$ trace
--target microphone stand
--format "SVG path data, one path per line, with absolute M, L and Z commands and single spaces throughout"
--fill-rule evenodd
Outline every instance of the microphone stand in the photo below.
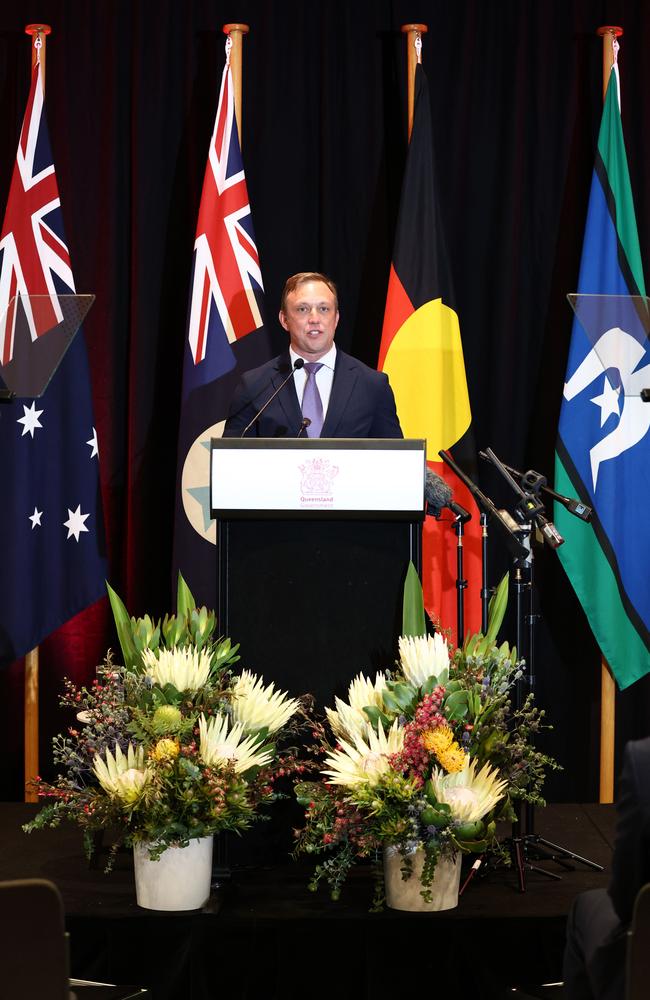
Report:
M 291 368 L 289 373 L 286 377 L 275 390 L 246 426 L 239 437 L 244 438 L 250 429 L 264 412 L 270 404 L 278 395 L 284 387 L 292 378 L 295 372 L 303 368 L 305 363 L 303 358 L 298 357 Z
M 457 539 L 457 575 L 456 580 L 457 602 L 457 644 L 462 644 L 464 637 L 464 592 L 467 587 L 467 581 L 464 577 L 463 550 L 464 524 L 464 519 L 460 516 L 456 516 L 454 523 L 454 529 Z
M 490 593 L 490 589 L 488 586 L 488 551 L 487 547 L 488 537 L 488 529 L 487 514 L 483 510 L 480 515 L 480 522 L 482 531 L 481 538 L 482 566 L 481 609 L 482 607 L 481 627 L 483 634 L 486 634 L 488 626 L 488 617 Z
M 540 617 L 535 611 L 534 558 L 532 544 L 532 532 L 535 525 L 540 527 L 552 548 L 558 548 L 557 540 L 560 536 L 544 515 L 544 508 L 537 494 L 525 491 L 512 477 L 509 471 L 490 448 L 479 455 L 491 463 L 503 476 L 520 498 L 515 511 L 520 523 L 520 528 L 525 554 L 514 558 L 516 606 L 516 644 L 519 653 L 525 652 L 526 676 L 516 683 L 516 705 L 519 710 L 524 704 L 524 686 L 528 687 L 528 692 L 534 694 L 536 681 L 534 656 L 535 642 L 535 627 Z M 555 880 L 560 880 L 561 876 L 532 864 L 530 858 L 554 861 L 566 870 L 575 870 L 574 861 L 601 872 L 602 866 L 544 838 L 535 833 L 535 806 L 527 802 L 525 809 L 525 831 L 522 835 L 521 814 L 521 803 L 517 803 L 517 834 L 513 825 L 511 844 L 518 875 L 520 892 L 526 891 L 525 871 L 535 871 Z

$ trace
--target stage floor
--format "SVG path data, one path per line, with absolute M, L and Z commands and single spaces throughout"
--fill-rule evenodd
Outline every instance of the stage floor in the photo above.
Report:
M 53 880 L 62 892 L 71 939 L 71 973 L 76 977 L 137 984 L 150 988 L 154 1000 L 296 1000 L 331 997 L 336 1000 L 399 1000 L 411 991 L 450 991 L 473 1000 L 505 998 L 508 985 L 560 978 L 565 920 L 572 900 L 579 891 L 607 885 L 608 875 L 579 865 L 567 871 L 551 860 L 538 864 L 562 878 L 556 881 L 536 872 L 526 872 L 526 891 L 521 894 L 514 869 L 494 869 L 472 879 L 457 909 L 437 914 L 370 913 L 371 873 L 357 870 L 337 903 L 332 903 L 324 889 L 315 894 L 308 891 L 309 863 L 235 866 L 228 884 L 214 890 L 207 909 L 183 915 L 140 910 L 136 905 L 130 854 L 119 854 L 112 874 L 86 866 L 79 830 L 67 828 L 24 835 L 20 826 L 35 814 L 37 807 L 18 803 L 0 804 L 0 880 L 38 876 Z M 555 805 L 536 812 L 536 830 L 544 838 L 606 867 L 610 862 L 615 823 L 614 807 L 593 805 Z M 240 858 L 245 839 L 237 847 Z

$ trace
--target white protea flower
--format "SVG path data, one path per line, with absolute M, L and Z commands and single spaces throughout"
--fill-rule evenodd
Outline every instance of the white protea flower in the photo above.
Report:
M 118 798 L 128 805 L 133 804 L 141 794 L 150 777 L 150 773 L 144 763 L 144 747 L 134 748 L 130 742 L 125 756 L 119 745 L 115 745 L 115 756 L 106 748 L 104 760 L 99 754 L 95 755 L 93 763 L 93 770 L 101 785 L 108 794 Z
M 408 682 L 416 687 L 422 687 L 430 677 L 435 677 L 438 684 L 444 684 L 448 681 L 449 659 L 449 652 L 446 640 L 439 632 L 432 636 L 409 637 L 401 636 L 398 641 L 401 667 Z
M 259 744 L 255 736 L 244 737 L 244 730 L 241 723 L 236 723 L 229 732 L 229 718 L 225 715 L 219 714 L 206 721 L 204 714 L 199 717 L 200 745 L 200 756 L 206 764 L 216 766 L 232 763 L 236 773 L 243 773 L 255 766 L 262 767 L 270 763 L 274 753 L 270 750 L 258 751 Z
M 265 688 L 263 678 L 259 678 L 248 670 L 244 670 L 234 683 L 232 690 L 232 717 L 236 723 L 240 723 L 246 732 L 255 732 L 266 727 L 271 734 L 286 724 L 299 707 L 299 701 L 289 698 L 285 692 L 275 691 L 273 682 Z
M 340 739 L 353 739 L 356 734 L 364 736 L 368 733 L 369 723 L 368 718 L 363 710 L 367 706 L 373 706 L 383 711 L 385 708 L 382 694 L 386 687 L 386 679 L 384 674 L 377 672 L 374 684 L 368 677 L 360 673 L 350 684 L 348 692 L 348 704 L 336 696 L 335 700 L 336 710 L 326 709 L 327 716 L 333 732 Z
M 461 823 L 475 822 L 483 818 L 498 802 L 504 796 L 507 782 L 499 779 L 497 770 L 486 764 L 476 773 L 477 759 L 469 759 L 461 771 L 448 774 L 441 770 L 435 768 L 431 780 L 434 793 L 439 802 L 444 802 L 450 806 L 453 819 Z
M 162 649 L 155 651 L 146 648 L 141 655 L 145 666 L 145 675 L 151 677 L 154 683 L 162 687 L 169 682 L 180 692 L 190 691 L 196 692 L 204 686 L 208 678 L 210 670 L 210 654 L 205 650 L 198 651 L 195 647 L 174 647 L 170 649 Z
M 380 721 L 377 733 L 370 727 L 365 737 L 357 733 L 352 741 L 340 740 L 340 749 L 334 750 L 324 761 L 325 767 L 322 773 L 326 775 L 331 784 L 353 787 L 360 784 L 376 785 L 381 775 L 390 769 L 389 756 L 402 750 L 404 742 L 404 731 L 396 719 L 386 735 Z

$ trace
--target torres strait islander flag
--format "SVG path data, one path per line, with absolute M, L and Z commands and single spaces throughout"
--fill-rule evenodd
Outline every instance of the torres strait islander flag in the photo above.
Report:
M 221 436 L 232 395 L 242 371 L 259 366 L 271 357 L 271 349 L 261 314 L 263 288 L 237 128 L 228 39 L 219 100 L 206 168 L 195 239 L 187 334 L 185 346 L 179 437 L 173 567 L 174 582 L 179 569 L 200 604 L 216 608 L 216 523 L 210 518 L 209 461 L 210 438 Z
M 650 588 L 647 581 L 650 562 L 650 519 L 647 514 L 650 491 L 650 406 L 639 393 L 650 386 L 650 359 L 648 355 L 648 316 L 643 300 L 606 299 L 578 300 L 577 310 L 583 322 L 574 321 L 559 426 L 556 460 L 556 489 L 563 494 L 576 495 L 595 510 L 591 525 L 573 518 L 560 504 L 555 505 L 554 520 L 566 543 L 557 551 L 588 618 L 590 626 L 620 688 L 625 688 L 650 671 Z M 620 114 L 617 65 L 613 65 L 603 109 L 589 203 L 578 284 L 579 295 L 608 296 L 645 296 L 644 278 Z
M 99 485 L 98 448 L 85 343 L 79 330 L 52 378 L 51 347 L 78 303 L 63 227 L 60 200 L 47 127 L 39 62 L 35 63 L 0 239 L 0 370 L 9 381 L 9 371 L 20 361 L 25 372 L 46 390 L 37 398 L 21 396 L 0 408 L 0 457 L 3 477 L 0 500 L 0 664 L 8 663 L 24 655 L 75 615 L 105 595 L 106 568 L 103 519 Z
M 439 450 L 453 449 L 454 461 L 470 474 L 476 460 L 471 431 L 471 415 L 458 317 L 450 303 L 450 289 L 438 216 L 428 84 L 421 65 L 416 66 L 414 119 L 403 181 L 398 222 L 387 297 L 378 368 L 388 374 L 395 396 L 402 429 L 406 438 L 426 438 L 428 466 L 447 481 L 456 501 L 472 513 L 472 520 L 465 526 L 464 575 L 469 584 L 465 592 L 465 632 L 481 630 L 481 541 L 480 514 L 470 493 L 453 471 L 439 459 Z M 462 643 L 464 636 L 456 637 L 457 611 L 456 571 L 457 541 L 451 512 L 443 511 L 439 520 L 427 516 L 423 531 L 423 586 L 425 606 L 434 621 L 452 632 L 452 638 Z

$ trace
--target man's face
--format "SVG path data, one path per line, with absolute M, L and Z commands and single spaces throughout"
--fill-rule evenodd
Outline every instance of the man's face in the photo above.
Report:
M 319 281 L 310 281 L 300 285 L 286 298 L 286 311 L 281 310 L 279 314 L 280 323 L 289 334 L 291 345 L 295 352 L 309 361 L 317 361 L 327 353 L 331 347 L 339 318 L 339 314 L 334 295 L 327 285 Z

